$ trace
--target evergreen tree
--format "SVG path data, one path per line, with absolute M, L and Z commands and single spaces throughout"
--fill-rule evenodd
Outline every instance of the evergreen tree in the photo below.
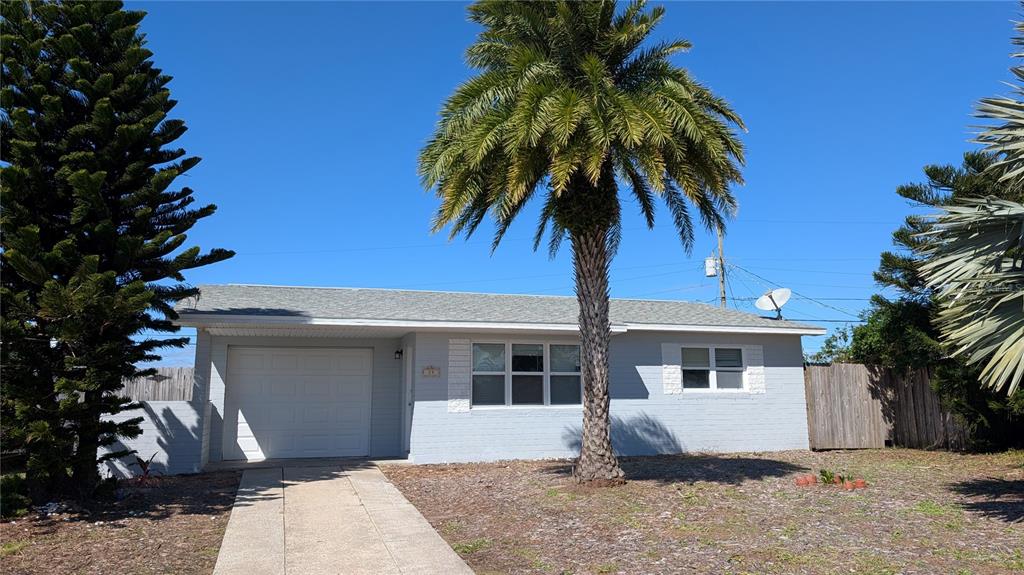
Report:
M 155 370 L 136 367 L 139 362 L 159 359 L 158 348 L 185 346 L 187 338 L 145 337 L 156 332 L 175 332 L 173 303 L 198 292 L 184 283 L 183 271 L 227 259 L 234 254 L 218 248 L 204 254 L 198 247 L 184 247 L 187 230 L 217 209 L 212 205 L 195 208 L 192 189 L 171 187 L 175 179 L 200 161 L 172 145 L 186 130 L 184 122 L 167 116 L 176 104 L 166 86 L 171 79 L 155 68 L 138 27 L 145 13 L 123 10 L 120 2 L 2 2 L 2 66 L 5 82 L 0 94 L 2 146 L 0 245 L 0 305 L 2 309 L 2 386 L 5 447 L 21 444 L 28 452 L 27 475 L 36 499 L 55 493 L 91 497 L 99 480 L 98 463 L 123 452 L 97 457 L 99 448 L 139 435 L 139 417 L 114 424 L 109 417 L 137 406 L 117 395 L 124 378 L 150 374 Z
M 848 354 L 854 361 L 891 367 L 901 371 L 922 368 L 931 368 L 933 386 L 946 407 L 960 416 L 977 444 L 984 446 L 1011 440 L 1018 434 L 1008 432 L 1024 423 L 1024 395 L 1007 399 L 984 387 L 979 381 L 978 369 L 967 366 L 962 358 L 952 357 L 942 342 L 936 320 L 938 308 L 933 290 L 928 288 L 919 270 L 929 246 L 928 237 L 934 225 L 934 217 L 911 215 L 893 234 L 893 243 L 899 250 L 883 252 L 879 268 L 874 275 L 878 285 L 895 288 L 899 295 L 891 300 L 879 295 L 873 296 L 870 310 L 865 316 L 865 324 L 854 328 Z M 931 165 L 924 168 L 927 182 L 899 186 L 896 193 L 916 205 L 933 208 L 954 205 L 969 199 L 992 197 L 1021 201 L 1021 191 L 1000 180 L 998 173 L 990 168 L 996 163 L 996 155 L 980 152 L 965 153 L 962 165 Z

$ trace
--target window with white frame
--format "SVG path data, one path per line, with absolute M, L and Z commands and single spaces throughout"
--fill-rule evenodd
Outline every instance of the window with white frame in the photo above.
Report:
M 474 342 L 472 346 L 472 406 L 515 406 L 580 405 L 582 395 L 579 352 L 579 345 L 529 342 Z
M 682 385 L 684 390 L 744 390 L 744 364 L 742 348 L 730 347 L 695 347 L 683 347 L 681 357 Z

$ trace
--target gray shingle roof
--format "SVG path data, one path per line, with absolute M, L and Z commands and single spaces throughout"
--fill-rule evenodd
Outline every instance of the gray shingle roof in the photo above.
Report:
M 546 324 L 573 324 L 577 322 L 578 307 L 574 296 L 544 296 L 354 288 L 317 288 L 229 284 L 200 286 L 200 297 L 180 302 L 176 310 L 186 319 L 200 322 L 203 315 L 256 316 L 289 316 L 315 318 L 406 321 L 471 322 Z M 817 330 L 817 327 L 692 302 L 652 300 L 612 299 L 610 309 L 612 325 L 658 324 L 723 327 L 755 327 Z

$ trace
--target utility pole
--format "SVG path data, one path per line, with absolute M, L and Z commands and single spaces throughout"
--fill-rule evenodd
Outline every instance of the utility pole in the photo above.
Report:
M 723 247 L 723 231 L 720 225 L 717 227 L 718 247 L 718 271 L 719 285 L 720 307 L 725 309 L 727 306 L 725 281 L 725 267 Z

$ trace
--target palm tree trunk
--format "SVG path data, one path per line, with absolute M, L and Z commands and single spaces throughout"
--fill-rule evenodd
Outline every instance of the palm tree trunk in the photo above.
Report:
M 581 347 L 581 372 L 583 383 L 583 423 L 580 455 L 573 470 L 573 476 L 580 482 L 602 481 L 621 482 L 624 475 L 613 452 L 610 436 L 610 423 L 608 383 L 608 358 L 610 338 L 609 299 L 609 265 L 608 234 L 606 229 L 592 229 L 584 232 L 570 234 L 571 238 L 578 304 Z

